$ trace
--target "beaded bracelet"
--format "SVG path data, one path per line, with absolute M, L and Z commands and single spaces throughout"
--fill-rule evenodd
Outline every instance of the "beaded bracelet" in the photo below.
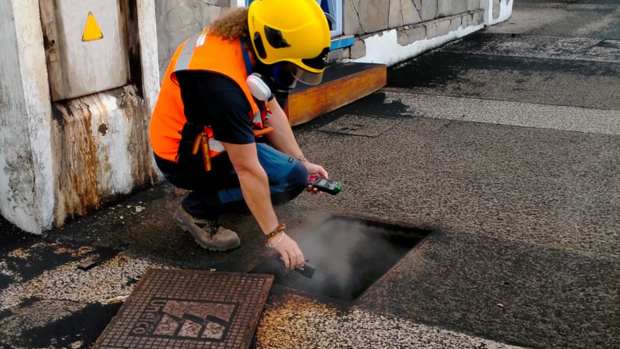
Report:
M 285 230 L 286 229 L 286 225 L 284 224 L 279 224 L 273 231 L 268 234 L 267 235 L 267 240 L 270 241 L 281 232 Z
M 268 242 L 269 247 L 271 250 L 275 249 L 276 246 L 282 241 L 284 236 L 286 235 L 284 231 L 282 231 L 281 235 L 277 242 L 274 245 L 270 245 Z

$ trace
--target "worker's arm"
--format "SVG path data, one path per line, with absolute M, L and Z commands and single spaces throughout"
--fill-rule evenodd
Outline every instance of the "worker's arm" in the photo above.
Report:
M 274 147 L 280 151 L 297 159 L 302 157 L 303 153 L 298 144 L 293 133 L 286 115 L 274 97 L 268 104 L 268 108 L 272 111 L 271 117 L 265 123 L 273 128 L 275 131 L 267 135 L 268 140 Z
M 212 126 L 214 138 L 222 142 L 239 178 L 244 199 L 255 217 L 263 233 L 267 234 L 277 227 L 278 222 L 271 203 L 269 186 L 267 176 L 259 162 L 251 121 L 247 115 L 251 108 L 244 93 L 233 80 L 218 74 L 201 74 L 189 71 L 181 72 L 177 75 L 181 88 L 181 92 L 185 107 L 185 115 L 195 119 L 205 118 L 204 123 Z M 303 255 L 295 242 L 285 236 L 275 249 L 284 257 L 285 264 L 289 267 L 295 267 L 303 264 Z
M 267 175 L 260 163 L 257 154 L 257 149 L 255 143 L 247 144 L 236 144 L 221 142 L 225 148 L 239 178 L 241 188 L 244 199 L 264 234 L 267 234 L 276 229 L 279 223 L 272 205 Z M 304 263 L 304 257 L 296 242 L 291 239 L 288 235 L 284 235 L 282 239 L 274 249 L 283 257 L 286 266 L 290 268 L 301 267 Z M 271 242 L 279 241 L 279 237 Z
M 273 147 L 280 151 L 297 159 L 305 159 L 304 155 L 297 142 L 285 113 L 274 97 L 268 104 L 269 109 L 272 111 L 272 114 L 266 122 L 267 125 L 273 127 L 274 131 L 266 136 Z M 326 170 L 320 166 L 307 161 L 301 161 L 307 169 L 310 176 L 316 176 L 328 178 L 328 174 Z

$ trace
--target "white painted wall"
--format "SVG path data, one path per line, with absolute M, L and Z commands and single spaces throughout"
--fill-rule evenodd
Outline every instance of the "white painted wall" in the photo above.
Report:
M 158 45 L 156 17 L 156 10 L 154 1 L 150 0 L 138 0 L 138 11 L 140 38 L 140 49 L 142 53 L 141 57 L 143 78 L 143 88 L 147 104 L 149 107 L 148 114 L 150 118 L 160 90 L 160 81 L 158 63 Z
M 457 30 L 452 31 L 445 35 L 429 39 L 420 40 L 416 41 L 409 45 L 403 46 L 398 43 L 398 31 L 394 29 L 382 32 L 368 38 L 364 39 L 366 50 L 366 56 L 352 61 L 392 65 L 401 62 L 419 55 L 427 51 L 438 47 L 446 43 L 460 38 L 482 29 L 486 26 L 493 25 L 504 21 L 511 17 L 514 0 L 500 0 L 500 14 L 497 19 L 493 19 L 493 0 L 481 0 L 481 8 L 485 9 L 484 20 L 484 24 L 473 26 L 465 26 L 461 25 Z
M 483 28 L 484 25 L 472 26 L 464 28 L 462 27 L 445 35 L 429 39 L 420 40 L 406 46 L 401 46 L 398 42 L 398 33 L 395 29 L 384 32 L 365 39 L 364 40 L 366 47 L 366 56 L 353 61 L 356 62 L 377 63 L 381 64 L 392 65 L 416 56 L 424 52 L 442 45 L 448 42 L 472 33 Z
M 493 7 L 493 0 L 481 0 L 480 4 L 480 8 L 485 10 L 484 21 L 485 24 L 489 26 L 492 21 Z
M 493 18 L 493 6 L 494 0 L 481 0 L 481 9 L 485 9 L 484 23 L 488 26 L 496 24 L 507 20 L 511 16 L 514 2 L 516 0 L 500 0 L 499 7 L 500 5 L 500 16 L 496 19 Z
M 500 14 L 498 18 L 494 20 L 493 20 L 488 24 L 491 25 L 496 24 L 507 20 L 511 17 L 513 8 L 513 5 L 515 0 L 501 0 L 500 3 Z
M 230 0 L 230 7 L 232 8 L 245 7 L 246 5 L 246 0 Z
M 53 221 L 54 202 L 53 198 L 54 188 L 53 165 L 50 147 L 50 100 L 44 49 L 39 13 L 39 5 L 37 0 L 0 0 L 0 37 L 3 47 L 0 53 L 0 211 L 7 219 L 25 230 L 38 234 Z

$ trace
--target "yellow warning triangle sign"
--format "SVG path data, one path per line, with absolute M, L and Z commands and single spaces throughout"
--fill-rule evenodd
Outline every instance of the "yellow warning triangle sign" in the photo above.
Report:
M 86 22 L 83 35 L 82 41 L 85 42 L 97 40 L 101 40 L 104 36 L 92 12 L 89 12 Z

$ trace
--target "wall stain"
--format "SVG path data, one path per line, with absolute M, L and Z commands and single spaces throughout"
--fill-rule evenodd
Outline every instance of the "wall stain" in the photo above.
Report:
M 108 128 L 106 124 L 104 123 L 99 126 L 98 131 L 104 136 L 105 136 L 108 130 Z
M 158 176 L 151 160 L 150 142 L 148 137 L 149 121 L 148 109 L 142 99 L 137 97 L 135 87 L 130 85 L 118 89 L 58 103 L 54 103 L 53 134 L 52 144 L 54 155 L 58 164 L 56 171 L 57 184 L 56 189 L 55 225 L 59 227 L 64 225 L 66 219 L 85 215 L 102 207 L 105 202 L 144 188 L 150 187 L 156 183 Z M 115 144 L 122 142 L 126 143 L 128 159 L 111 158 L 107 137 L 113 137 Z M 114 171 L 126 171 L 120 164 L 130 163 L 129 171 L 121 184 L 123 188 L 113 187 L 110 174 Z M 117 101 L 116 106 L 122 105 L 121 109 L 107 110 L 104 101 L 114 97 Z M 119 128 L 126 128 L 115 134 Z M 118 119 L 117 115 L 125 119 Z

